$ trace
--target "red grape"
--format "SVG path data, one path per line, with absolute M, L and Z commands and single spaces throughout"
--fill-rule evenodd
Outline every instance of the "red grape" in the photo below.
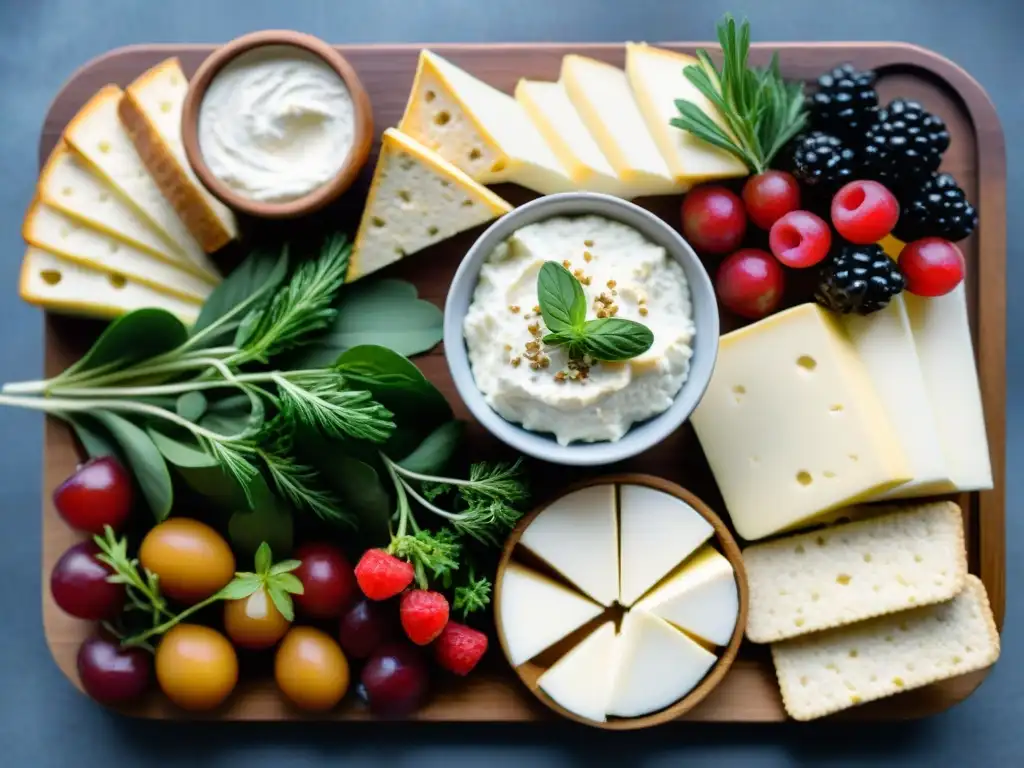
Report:
M 770 248 L 775 257 L 786 266 L 797 268 L 807 268 L 820 262 L 827 256 L 831 243 L 831 231 L 827 223 L 815 214 L 802 210 L 789 212 L 783 216 L 772 226 L 769 236 Z
M 131 701 L 141 696 L 146 690 L 151 679 L 152 655 L 140 647 L 121 648 L 117 640 L 100 635 L 94 635 L 83 642 L 77 656 L 77 667 L 79 678 L 87 694 L 101 703 L 112 705 Z
M 742 196 L 748 217 L 755 225 L 764 230 L 769 230 L 777 220 L 787 213 L 799 209 L 801 200 L 799 183 L 791 174 L 781 171 L 768 171 L 750 177 L 743 187 Z
M 84 541 L 70 547 L 58 560 L 51 573 L 51 591 L 56 604 L 67 613 L 77 618 L 96 621 L 113 619 L 122 610 L 126 597 L 124 585 L 110 583 L 106 578 L 114 572 L 94 557 L 100 550 L 93 541 Z
M 366 662 L 361 675 L 361 684 L 371 710 L 376 714 L 393 717 L 406 715 L 416 710 L 425 698 L 429 682 L 427 666 L 420 652 L 410 645 L 394 643 L 384 646 Z
M 958 247 L 951 242 L 937 237 L 928 237 L 906 244 L 898 257 L 898 264 L 906 280 L 906 289 L 913 294 L 926 297 L 934 297 L 947 294 L 963 281 L 965 270 L 965 259 Z
M 392 640 L 397 636 L 397 622 L 395 618 L 396 606 L 391 603 L 384 603 L 361 598 L 342 615 L 339 628 L 339 640 L 343 650 L 352 659 L 366 659 L 383 644 Z
M 746 217 L 742 202 L 736 194 L 722 186 L 698 186 L 688 193 L 682 202 L 682 228 L 684 236 L 696 250 L 710 254 L 725 254 L 737 248 L 742 241 L 746 230 Z
M 72 527 L 88 533 L 103 534 L 105 524 L 117 532 L 122 527 L 130 512 L 133 499 L 133 491 L 130 476 L 117 460 L 109 456 L 103 456 L 88 461 L 58 487 L 53 494 L 53 503 L 61 517 Z
M 832 201 L 831 214 L 833 225 L 842 237 L 855 244 L 871 244 L 880 240 L 892 231 L 899 218 L 900 206 L 895 196 L 884 186 L 878 182 L 867 180 L 852 181 L 839 189 Z
M 339 617 L 359 593 L 353 568 L 341 550 L 331 544 L 311 543 L 301 547 L 293 554 L 302 564 L 294 573 L 303 584 L 304 592 L 293 597 L 300 611 L 311 618 L 326 619 Z
M 778 262 L 766 251 L 751 248 L 739 250 L 722 261 L 716 276 L 716 291 L 723 305 L 734 313 L 749 319 L 759 319 L 773 312 L 781 303 L 784 286 L 784 273 Z

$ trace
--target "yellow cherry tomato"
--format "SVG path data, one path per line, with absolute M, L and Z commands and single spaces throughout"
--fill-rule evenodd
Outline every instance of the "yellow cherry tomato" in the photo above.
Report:
M 255 650 L 269 648 L 278 642 L 289 629 L 290 623 L 279 611 L 265 589 L 261 587 L 248 597 L 242 599 L 226 601 L 224 611 L 224 629 L 235 646 Z
M 156 649 L 155 670 L 160 687 L 172 702 L 185 709 L 196 711 L 212 709 L 222 703 L 234 689 L 238 678 L 238 660 L 233 646 L 222 634 L 205 626 L 180 623 L 166 633 Z
M 280 644 L 275 657 L 275 678 L 278 686 L 287 698 L 300 708 L 313 711 L 323 711 L 332 708 L 342 699 L 348 688 L 350 676 L 348 662 L 338 643 L 326 633 L 312 627 L 298 626 L 290 629 Z
M 155 526 L 144 538 L 139 551 L 139 560 L 143 566 L 158 576 L 161 590 L 164 595 L 186 604 L 193 604 L 207 598 L 227 584 L 233 577 L 235 570 L 235 559 L 225 539 L 208 525 L 189 518 L 172 518 Z

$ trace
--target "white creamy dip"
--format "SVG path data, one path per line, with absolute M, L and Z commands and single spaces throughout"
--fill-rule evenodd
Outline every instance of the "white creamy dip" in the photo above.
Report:
M 319 56 L 292 45 L 261 46 L 234 59 L 215 75 L 202 99 L 198 121 L 199 146 L 203 157 L 212 172 L 239 195 L 261 202 L 283 202 L 299 198 L 327 182 L 340 170 L 353 146 L 355 119 L 352 97 L 340 75 Z
M 601 217 L 557 217 L 521 228 L 494 250 L 484 265 L 463 327 L 474 380 L 490 406 L 502 417 L 532 431 L 552 433 L 560 444 L 619 440 L 633 424 L 667 411 L 688 375 L 694 329 L 688 284 L 682 267 L 662 249 L 629 226 Z M 544 261 L 569 262 L 569 271 L 580 273 L 588 303 L 587 319 L 594 319 L 603 299 L 613 302 L 617 317 L 644 323 L 654 334 L 654 343 L 646 353 L 625 363 L 593 363 L 585 378 L 556 378 L 570 369 L 565 346 L 531 345 L 547 332 L 537 308 L 537 275 Z

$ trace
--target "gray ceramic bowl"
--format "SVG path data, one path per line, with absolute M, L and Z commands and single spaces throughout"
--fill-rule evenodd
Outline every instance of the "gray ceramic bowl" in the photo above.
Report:
M 655 215 L 629 202 L 604 194 L 576 192 L 544 196 L 517 208 L 496 221 L 476 241 L 458 267 L 447 297 L 444 316 L 444 342 L 447 361 L 459 394 L 475 418 L 500 440 L 524 454 L 557 464 L 585 466 L 605 465 L 630 458 L 660 443 L 686 421 L 704 394 L 716 361 L 719 333 L 718 309 L 712 282 L 694 251 L 678 233 Z M 475 384 L 464 339 L 463 322 L 472 300 L 481 267 L 496 246 L 524 226 L 554 217 L 586 214 L 599 215 L 631 226 L 652 242 L 662 246 L 684 268 L 689 284 L 695 329 L 689 375 L 669 409 L 646 421 L 636 424 L 618 441 L 559 445 L 552 435 L 528 430 L 503 418 L 491 408 Z

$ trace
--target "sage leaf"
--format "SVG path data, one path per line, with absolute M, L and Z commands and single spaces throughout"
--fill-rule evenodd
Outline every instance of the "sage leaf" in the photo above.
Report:
M 63 417 L 70 425 L 89 458 L 96 458 L 106 456 L 112 456 L 120 459 L 116 443 L 106 431 L 86 414 L 80 413 L 63 415 Z
M 317 456 L 311 460 L 319 470 L 323 479 L 334 491 L 343 504 L 357 516 L 360 543 L 365 547 L 386 546 L 390 538 L 389 520 L 393 509 L 391 500 L 376 469 L 368 463 L 343 453 L 317 451 Z
M 246 599 L 252 595 L 262 587 L 262 580 L 255 574 L 243 574 L 237 576 L 220 590 L 219 597 L 224 600 L 235 600 Z
M 178 415 L 185 419 L 197 424 L 207 410 L 207 400 L 204 394 L 200 391 L 191 391 L 183 394 L 178 397 L 175 404 L 175 410 Z
M 173 485 L 166 461 L 148 434 L 142 429 L 126 419 L 109 411 L 98 410 L 93 412 L 93 417 L 106 428 L 118 443 L 147 503 L 158 522 L 167 518 L 173 505 Z
M 186 442 L 171 437 L 152 427 L 147 427 L 146 432 L 154 445 L 166 461 L 178 467 L 193 468 L 216 468 L 220 466 L 218 459 L 205 451 L 194 441 Z
M 420 474 L 432 475 L 441 473 L 445 468 L 460 445 L 465 431 L 465 422 L 454 420 L 443 424 L 428 435 L 414 451 L 398 463 L 401 467 Z
M 184 343 L 188 337 L 188 329 L 176 316 L 162 309 L 147 308 L 128 313 L 113 321 L 80 360 L 69 367 L 55 380 L 59 381 L 83 372 L 105 367 L 124 367 L 170 351 Z
M 644 353 L 652 346 L 654 339 L 653 332 L 641 323 L 619 318 L 601 318 L 587 322 L 583 333 L 575 343 L 579 344 L 584 353 L 598 360 L 610 362 L 625 361 Z
M 281 285 L 288 273 L 288 256 L 286 248 L 278 255 L 266 250 L 256 250 L 213 290 L 205 302 L 193 328 L 193 333 L 203 330 L 229 313 L 244 305 L 257 306 L 264 301 Z
M 543 264 L 538 274 L 537 288 L 539 305 L 545 324 L 549 330 L 555 333 L 565 332 L 582 326 L 585 321 L 587 304 L 583 289 L 578 280 L 562 265 L 549 260 Z

